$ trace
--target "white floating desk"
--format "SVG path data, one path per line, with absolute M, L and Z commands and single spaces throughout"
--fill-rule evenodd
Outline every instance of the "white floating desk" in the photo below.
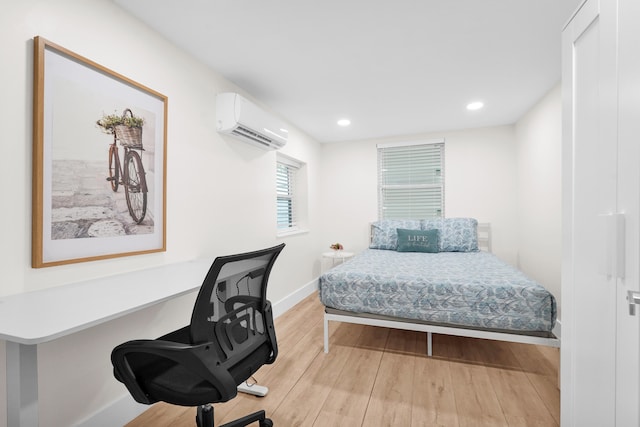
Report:
M 110 276 L 37 291 L 24 293 L 0 298 L 0 339 L 6 340 L 7 366 L 7 425 L 11 427 L 38 427 L 37 345 L 95 326 L 199 289 L 213 260 L 196 260 Z

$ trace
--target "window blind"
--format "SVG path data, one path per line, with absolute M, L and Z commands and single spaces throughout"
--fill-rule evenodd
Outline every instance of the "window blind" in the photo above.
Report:
M 288 159 L 280 158 L 277 160 L 276 177 L 277 201 L 277 231 L 283 231 L 294 230 L 298 228 L 298 215 L 296 203 L 296 174 L 299 168 L 297 163 Z
M 444 139 L 439 142 L 395 144 L 378 145 L 378 161 L 379 195 L 378 199 L 380 219 L 417 219 L 439 217 L 444 215 Z

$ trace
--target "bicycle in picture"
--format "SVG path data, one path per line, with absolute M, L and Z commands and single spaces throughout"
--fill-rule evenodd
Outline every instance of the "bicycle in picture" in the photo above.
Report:
M 141 154 L 144 150 L 142 142 L 142 131 L 144 119 L 134 116 L 131 110 L 126 108 L 121 116 L 115 115 L 106 115 L 96 123 L 102 128 L 105 133 L 113 134 L 113 142 L 109 145 L 108 174 L 107 179 L 110 183 L 112 191 L 117 192 L 120 186 L 124 187 L 125 195 L 129 213 L 135 223 L 140 224 L 146 215 L 147 205 L 147 195 L 148 191 L 144 168 L 142 163 Z M 120 158 L 118 142 L 124 149 L 123 164 Z

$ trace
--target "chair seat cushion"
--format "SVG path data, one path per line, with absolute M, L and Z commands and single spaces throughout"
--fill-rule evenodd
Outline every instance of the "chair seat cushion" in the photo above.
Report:
M 208 382 L 180 365 L 165 362 L 163 371 L 152 377 L 148 377 L 144 384 L 148 393 L 156 399 L 177 405 L 186 406 L 194 406 L 221 401 L 221 396 L 217 389 Z
M 142 380 L 147 393 L 156 399 L 177 405 L 186 406 L 195 406 L 209 403 L 222 402 L 221 395 L 216 388 L 206 380 L 190 371 L 183 366 L 173 363 L 165 358 L 150 365 L 144 374 Z M 241 383 L 250 377 L 261 366 L 267 361 L 271 353 L 269 344 L 266 342 L 244 359 L 229 369 L 237 385 Z

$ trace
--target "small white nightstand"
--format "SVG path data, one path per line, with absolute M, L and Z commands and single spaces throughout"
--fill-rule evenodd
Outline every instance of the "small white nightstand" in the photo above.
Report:
M 322 258 L 327 258 L 332 260 L 332 267 L 336 265 L 337 262 L 343 263 L 354 256 L 355 253 L 342 250 L 338 251 L 330 251 L 322 253 Z

